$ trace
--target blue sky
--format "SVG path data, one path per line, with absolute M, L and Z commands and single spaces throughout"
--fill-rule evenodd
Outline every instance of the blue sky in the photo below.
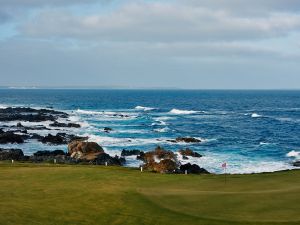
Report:
M 142 0 L 6 0 L 0 0 L 0 70 L 1 86 L 77 86 L 88 87 L 92 86 L 107 87 L 142 88 L 163 87 L 167 88 L 220 89 L 300 89 L 300 0 L 292 0 L 155 0 L 150 1 Z

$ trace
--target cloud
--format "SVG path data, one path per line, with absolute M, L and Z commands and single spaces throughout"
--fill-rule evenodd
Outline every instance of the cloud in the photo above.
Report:
M 69 38 L 83 40 L 106 41 L 127 41 L 168 42 L 191 41 L 217 41 L 221 40 L 225 41 L 248 40 L 262 39 L 279 37 L 287 35 L 291 32 L 300 31 L 300 15 L 291 13 L 281 12 L 274 12 L 266 13 L 262 16 L 252 17 L 251 18 L 233 14 L 229 11 L 222 9 L 213 9 L 200 6 L 164 3 L 132 3 L 127 4 L 116 10 L 108 14 L 77 15 L 69 11 L 53 10 L 41 12 L 32 20 L 22 25 L 20 30 L 24 35 L 35 38 Z
M 34 7 L 53 6 L 65 6 L 79 4 L 89 4 L 97 2 L 98 2 L 100 1 L 95 0 L 49 0 L 51 1 L 45 0 L 0 0 L 0 3 L 1 7 L 6 8 L 14 8 L 18 7 L 19 8 L 30 7 Z M 100 0 L 101 3 L 102 2 L 109 2 L 113 0 Z

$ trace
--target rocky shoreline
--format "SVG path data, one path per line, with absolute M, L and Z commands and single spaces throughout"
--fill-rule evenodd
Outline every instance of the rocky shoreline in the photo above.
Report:
M 27 126 L 22 123 L 29 122 L 49 122 L 49 126 L 53 129 L 58 128 L 68 128 L 77 129 L 81 127 L 80 124 L 73 123 L 68 120 L 69 115 L 66 113 L 49 109 L 41 109 L 25 108 L 19 107 L 15 108 L 11 108 L 0 109 L 0 121 L 3 125 L 0 128 L 0 144 L 22 144 L 29 140 L 34 140 L 49 145 L 68 145 L 68 151 L 67 153 L 62 150 L 48 151 L 38 151 L 29 156 L 24 155 L 22 149 L 10 149 L 0 148 L 0 160 L 11 160 L 24 162 L 41 163 L 79 164 L 124 166 L 126 162 L 125 156 L 136 156 L 136 160 L 140 160 L 140 164 L 143 169 L 155 172 L 164 173 L 193 173 L 197 174 L 209 172 L 197 165 L 188 163 L 183 165 L 179 162 L 175 153 L 166 150 L 158 146 L 157 148 L 149 152 L 144 152 L 140 150 L 127 150 L 123 149 L 121 156 L 111 156 L 105 152 L 101 146 L 94 142 L 88 142 L 88 137 L 79 136 L 62 132 L 59 132 L 54 135 L 49 133 L 45 136 L 35 133 L 28 132 L 33 130 L 44 131 L 52 130 L 43 125 Z M 178 151 L 185 160 L 189 157 L 201 157 L 201 155 L 188 149 Z M 179 137 L 174 140 L 167 140 L 173 142 L 199 143 L 201 140 L 189 137 Z M 112 128 L 105 127 L 103 132 L 111 132 Z M 7 125 L 11 122 L 16 122 L 12 125 Z M 68 122 L 61 122 L 62 119 Z
M 94 142 L 89 142 L 87 137 L 61 132 L 61 128 L 71 129 L 75 131 L 82 125 L 70 121 L 68 113 L 47 109 L 38 109 L 18 107 L 14 108 L 10 108 L 0 109 L 0 144 L 22 144 L 27 141 L 34 140 L 47 145 L 57 146 L 62 145 L 68 145 L 68 153 L 62 150 L 48 151 L 38 151 L 30 156 L 24 155 L 22 149 L 16 148 L 11 149 L 7 148 L 0 148 L 0 160 L 12 160 L 25 162 L 42 163 L 79 164 L 106 165 L 122 166 L 126 165 L 126 157 L 134 157 L 141 162 L 140 166 L 146 170 L 161 173 L 182 173 L 205 174 L 209 172 L 195 164 L 188 163 L 184 164 L 178 160 L 178 155 L 181 155 L 182 159 L 186 160 L 190 158 L 200 158 L 203 156 L 189 149 L 181 149 L 176 153 L 166 150 L 158 145 L 153 151 L 147 152 L 139 150 L 129 150 L 123 149 L 120 156 L 111 156 L 105 152 L 101 146 Z M 173 140 L 167 140 L 168 142 L 177 143 L 200 143 L 201 140 L 191 137 L 179 137 Z M 29 122 L 33 123 L 41 122 L 48 123 L 48 127 L 41 125 L 35 125 L 29 126 L 25 124 Z M 108 127 L 104 127 L 103 131 L 108 133 L 114 130 Z M 300 167 L 300 161 L 295 161 L 292 166 Z M 44 131 L 46 135 L 41 135 L 31 131 Z M 50 131 L 56 130 L 58 132 L 55 135 L 50 133 Z

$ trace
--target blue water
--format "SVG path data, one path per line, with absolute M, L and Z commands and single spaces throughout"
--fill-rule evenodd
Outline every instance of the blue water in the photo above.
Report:
M 130 149 L 152 150 L 155 146 L 159 145 L 173 151 L 188 147 L 204 155 L 202 159 L 190 159 L 191 162 L 196 163 L 212 172 L 222 173 L 221 163 L 228 162 L 228 172 L 238 173 L 266 172 L 287 169 L 292 169 L 291 162 L 296 159 L 286 155 L 292 151 L 300 152 L 300 91 L 209 91 L 161 90 L 30 90 L 0 89 L 0 103 L 2 107 L 11 106 L 50 107 L 70 113 L 72 121 L 79 122 L 84 126 L 78 130 L 68 130 L 68 132 L 89 136 L 91 141 L 96 141 L 103 146 L 112 154 L 119 154 L 123 148 Z M 41 149 L 62 149 L 66 150 L 66 146 L 51 146 L 30 142 L 17 147 L 21 148 L 28 154 Z M 197 144 L 176 144 L 166 141 L 181 136 L 189 136 L 201 139 L 203 143 Z M 139 162 L 132 158 L 128 158 L 128 166 L 137 166 Z M 113 127 L 113 132 L 108 134 L 103 131 L 103 127 Z M 128 116 L 123 118 L 113 116 L 117 113 Z M 15 145 L 3 146 L 6 147 L 15 147 Z M 150 107 L 145 109 L 137 106 Z

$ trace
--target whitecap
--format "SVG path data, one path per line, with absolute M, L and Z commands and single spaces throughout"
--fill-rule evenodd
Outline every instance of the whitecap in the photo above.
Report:
M 0 109 L 5 109 L 9 107 L 6 105 L 0 104 Z
M 252 113 L 251 116 L 253 118 L 259 118 L 263 116 L 256 113 Z
M 162 128 L 154 129 L 155 132 L 164 133 L 169 131 L 170 129 L 167 127 Z
M 155 110 L 155 108 L 140 106 L 136 106 L 135 108 L 136 110 L 149 111 Z
M 85 110 L 77 109 L 76 112 L 80 114 L 93 115 L 100 115 L 98 114 L 103 115 L 104 113 L 104 111 L 100 112 L 96 111 Z
M 298 151 L 292 150 L 294 151 L 290 151 L 289 154 L 288 152 L 286 156 L 289 157 L 293 157 L 297 158 L 300 157 L 300 152 Z
M 172 109 L 169 113 L 179 115 L 186 115 L 199 113 L 199 111 L 187 110 Z

